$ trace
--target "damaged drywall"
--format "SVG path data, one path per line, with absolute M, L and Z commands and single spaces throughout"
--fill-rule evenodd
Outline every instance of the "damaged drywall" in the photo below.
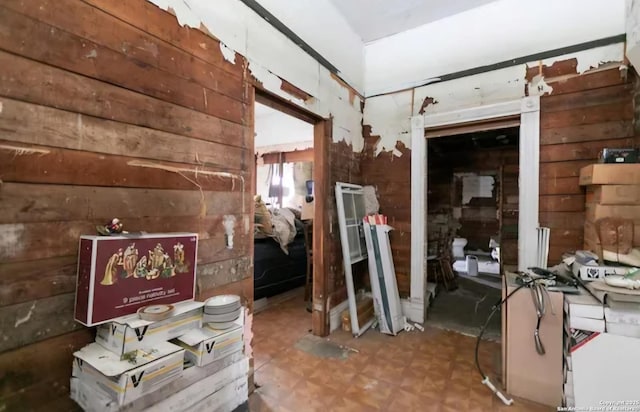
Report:
M 550 67 L 556 63 L 574 59 L 576 60 L 576 70 L 575 74 L 582 74 L 592 69 L 596 69 L 608 63 L 616 63 L 623 62 L 624 58 L 624 43 L 618 43 L 611 45 L 589 49 L 578 52 L 558 56 L 534 62 L 527 63 L 527 69 L 543 66 Z
M 376 156 L 383 151 L 390 151 L 394 150 L 398 141 L 403 142 L 406 146 L 410 147 L 410 141 L 411 131 L 410 118 L 412 115 L 412 91 L 402 92 L 384 95 L 372 98 L 366 99 L 364 112 L 363 116 L 365 124 L 371 127 L 371 135 L 380 137 L 375 146 L 375 154 Z
M 527 73 L 538 69 L 544 74 L 543 68 L 552 66 L 556 63 L 575 60 L 571 67 L 575 67 L 575 75 L 613 65 L 621 65 L 623 60 L 624 44 L 618 43 L 543 60 L 464 77 L 446 82 L 434 83 L 413 89 L 367 98 L 363 116 L 365 125 L 371 126 L 371 136 L 381 136 L 373 152 L 376 156 L 383 151 L 394 151 L 398 142 L 411 148 L 411 132 L 410 117 L 417 114 L 429 115 L 520 99 L 527 95 L 544 95 L 553 93 L 553 83 L 541 74 L 534 75 L 528 82 Z
M 199 29 L 214 36 L 222 42 L 221 51 L 226 60 L 235 62 L 235 52 L 247 58 L 249 73 L 267 90 L 324 118 L 333 117 L 333 142 L 344 141 L 351 146 L 355 152 L 360 152 L 364 146 L 362 134 L 362 100 L 357 92 L 333 77 L 331 72 L 321 65 L 303 50 L 238 0 L 219 0 L 212 2 L 201 0 L 148 0 L 158 6 L 175 14 L 180 24 Z M 336 63 L 354 74 L 353 68 L 358 65 L 356 59 L 342 59 L 340 54 Z M 351 51 L 362 58 L 362 49 Z M 330 15 L 329 11 L 316 18 L 323 19 Z M 355 84 L 357 88 L 359 83 L 356 78 Z M 354 93 L 359 96 L 353 100 Z

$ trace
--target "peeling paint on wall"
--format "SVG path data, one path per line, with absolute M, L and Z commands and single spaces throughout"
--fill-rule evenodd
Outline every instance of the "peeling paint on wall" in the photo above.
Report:
M 571 59 L 577 59 L 576 74 L 582 74 L 589 70 L 597 68 L 607 63 L 616 62 L 622 62 L 624 59 L 624 43 L 610 45 L 591 49 L 565 55 L 558 56 L 537 62 L 526 63 L 527 68 L 536 67 L 540 64 L 544 66 L 551 66 L 555 63 Z
M 22 252 L 23 238 L 24 231 L 25 229 L 23 224 L 19 223 L 20 224 L 0 224 L 0 261 L 11 258 Z
M 371 136 L 381 136 L 375 147 L 375 156 L 379 155 L 383 151 L 390 151 L 394 150 L 398 141 L 402 142 L 406 146 L 410 147 L 411 128 L 410 123 L 410 118 L 412 114 L 411 99 L 411 91 L 403 92 L 379 96 L 378 97 L 366 99 L 364 114 L 364 123 L 371 126 Z
M 613 64 L 622 64 L 624 45 L 620 43 L 566 55 L 469 76 L 450 81 L 430 84 L 410 90 L 367 98 L 364 113 L 364 124 L 371 127 L 371 136 L 380 136 L 374 152 L 377 157 L 382 151 L 391 151 L 396 154 L 395 148 L 398 141 L 410 148 L 411 142 L 411 133 L 410 116 L 418 114 L 427 115 L 520 99 L 527 95 L 544 95 L 553 93 L 553 88 L 541 74 L 533 75 L 530 82 L 527 81 L 527 73 L 552 66 L 556 63 L 575 59 L 575 75 Z
M 530 94 L 537 94 L 541 95 L 550 94 L 553 92 L 553 88 L 545 82 L 544 77 L 540 75 L 536 75 L 531 81 L 528 88 Z
M 158 6 L 175 14 L 180 24 L 199 29 L 220 40 L 222 54 L 228 61 L 238 53 L 247 59 L 249 72 L 267 90 L 324 118 L 333 117 L 333 142 L 343 141 L 352 146 L 353 152 L 360 152 L 364 146 L 364 140 L 362 136 L 362 100 L 346 85 L 290 40 L 238 0 L 219 0 L 212 2 L 201 0 L 148 0 Z
M 365 85 L 366 97 L 416 87 L 425 83 L 428 79 L 477 67 L 489 65 L 519 57 L 618 35 L 624 32 L 625 10 L 624 0 L 592 0 L 570 1 L 544 0 L 537 1 L 534 7 L 523 7 L 521 0 L 498 0 L 370 43 L 365 47 Z M 473 28 L 473 35 L 463 28 Z M 580 67 L 588 71 L 588 64 Z
M 220 49 L 223 56 L 225 60 L 233 64 L 235 64 L 236 52 L 222 43 L 221 41 L 220 44 Z
M 420 114 L 424 114 L 426 108 L 430 105 L 436 104 L 439 102 L 432 97 L 426 97 L 423 101 L 423 102 L 420 109 L 418 113 Z

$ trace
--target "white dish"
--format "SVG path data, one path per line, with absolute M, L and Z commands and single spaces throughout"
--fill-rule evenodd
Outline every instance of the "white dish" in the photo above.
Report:
M 211 315 L 218 315 L 231 313 L 239 310 L 241 306 L 239 302 L 231 305 L 219 306 L 204 306 L 204 313 Z
M 225 306 L 229 305 L 240 304 L 240 297 L 237 295 L 220 295 L 209 298 L 204 303 L 204 307 L 214 307 Z
M 207 327 L 214 330 L 224 330 L 232 328 L 234 325 L 238 325 L 236 322 L 232 321 L 230 322 L 211 322 L 207 323 Z
M 220 322 L 229 322 L 234 321 L 239 318 L 241 311 L 239 307 L 238 309 L 232 312 L 223 314 L 209 314 L 205 313 L 203 316 L 203 323 Z

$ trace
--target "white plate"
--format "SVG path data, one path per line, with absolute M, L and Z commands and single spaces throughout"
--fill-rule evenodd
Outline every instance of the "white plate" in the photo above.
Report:
M 227 322 L 234 321 L 239 318 L 241 311 L 239 307 L 238 309 L 232 312 L 224 314 L 203 314 L 203 323 L 218 322 Z
M 238 303 L 229 305 L 221 306 L 204 306 L 204 313 L 207 314 L 213 315 L 226 314 L 234 312 L 240 309 L 241 306 L 239 302 Z
M 240 297 L 237 295 L 218 295 L 208 299 L 204 302 L 204 306 L 207 307 L 225 306 L 229 305 L 240 304 Z
M 229 329 L 236 325 L 237 325 L 237 323 L 232 321 L 233 322 L 213 322 L 207 323 L 208 328 L 215 330 L 224 330 Z

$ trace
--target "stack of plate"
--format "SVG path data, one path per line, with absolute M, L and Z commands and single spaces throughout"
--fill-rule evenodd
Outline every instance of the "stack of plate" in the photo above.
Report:
M 241 313 L 241 306 L 240 297 L 236 295 L 220 295 L 210 298 L 205 301 L 204 308 L 203 323 L 208 324 L 211 328 L 223 330 L 231 328 L 239 317 Z

